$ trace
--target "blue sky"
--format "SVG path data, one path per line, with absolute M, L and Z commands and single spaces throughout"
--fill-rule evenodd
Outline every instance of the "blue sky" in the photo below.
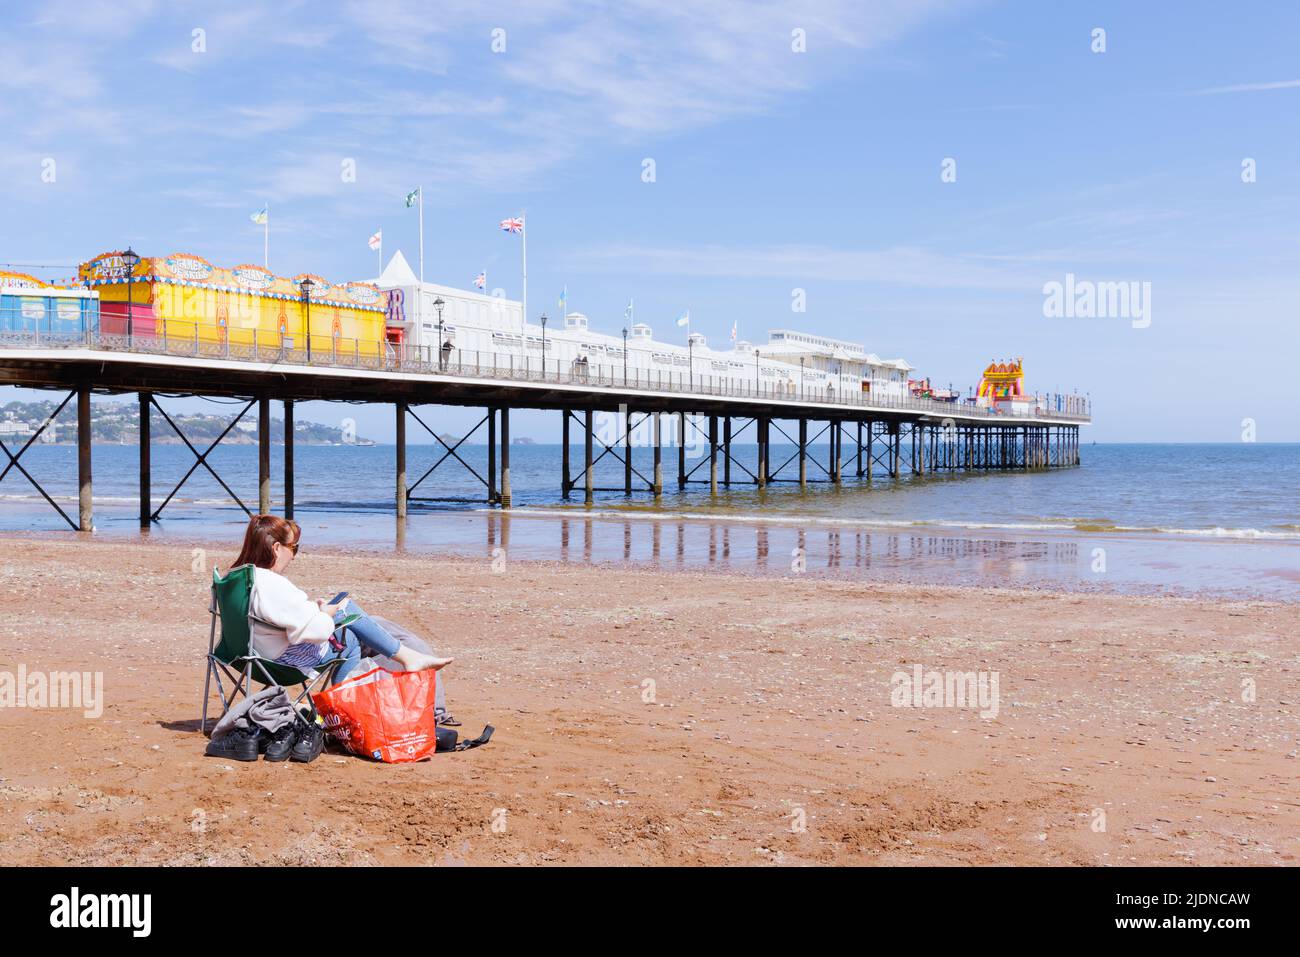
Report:
M 374 276 L 378 265 L 365 240 L 375 229 L 416 263 L 416 219 L 402 196 L 419 183 L 426 189 L 426 278 L 464 287 L 485 267 L 491 283 L 518 297 L 518 241 L 496 229 L 499 219 L 527 208 L 531 312 L 553 311 L 561 287 L 597 327 L 617 331 L 627 299 L 665 337 L 681 309 L 717 344 L 737 319 L 743 336 L 762 341 L 768 328 L 797 327 L 859 341 L 881 355 L 902 356 L 940 383 L 969 387 L 989 359 L 1023 354 L 1030 388 L 1090 391 L 1099 441 L 1237 441 L 1249 416 L 1261 441 L 1300 441 L 1291 387 L 1297 358 L 1300 66 L 1294 57 L 1300 7 L 1269 3 L 1242 11 L 1214 3 L 673 2 L 428 4 L 410 2 L 222 4 L 122 0 L 4 5 L 10 60 L 0 74 L 0 263 L 47 264 L 56 278 L 96 252 L 129 244 L 146 255 L 193 251 L 223 265 L 261 260 L 261 233 L 248 214 L 271 203 L 271 267 L 281 275 L 310 270 L 339 281 Z M 1071 273 L 1087 281 L 1151 282 L 1150 327 L 1120 319 L 1045 318 L 1043 284 Z M 302 413 L 322 422 L 353 415 L 363 435 L 391 436 L 390 410 L 311 406 Z M 514 431 L 546 439 L 558 433 L 558 415 L 525 414 Z M 451 431 L 475 414 L 449 409 L 440 420 Z M 807 313 L 791 313 L 793 289 L 806 289 Z M 944 158 L 956 160 L 956 182 L 940 181 Z M 794 29 L 806 31 L 806 53 L 791 50 Z M 1105 53 L 1092 52 L 1094 28 L 1105 29 Z M 1242 182 L 1244 159 L 1255 160 L 1256 182 Z M 655 160 L 655 182 L 642 182 L 644 159 Z M 345 160 L 356 161 L 355 183 L 340 176 Z M 496 28 L 505 30 L 505 52 L 491 49 Z M 55 182 L 41 181 L 46 160 L 55 160 Z

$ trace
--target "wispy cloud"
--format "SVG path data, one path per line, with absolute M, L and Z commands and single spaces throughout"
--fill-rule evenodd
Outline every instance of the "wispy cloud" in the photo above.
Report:
M 277 4 L 197 11 L 182 19 L 153 0 L 123 0 L 114 14 L 99 0 L 94 21 L 112 21 L 111 44 L 86 28 L 81 5 L 53 0 L 39 24 L 25 23 L 0 78 L 0 88 L 20 92 L 0 108 L 14 130 L 39 130 L 41 140 L 75 139 L 83 148 L 125 144 L 127 130 L 146 131 L 151 142 L 186 142 L 195 149 L 220 140 L 229 180 L 245 179 L 260 190 L 277 186 L 324 198 L 322 169 L 293 160 L 280 171 L 266 168 L 286 153 L 279 139 L 290 135 L 294 151 L 330 156 L 368 153 L 403 182 L 417 175 L 430 185 L 464 176 L 466 186 L 515 192 L 537 185 L 548 171 L 597 144 L 662 138 L 770 109 L 832 77 L 848 62 L 860 69 L 906 33 L 963 4 L 965 0 L 919 0 L 866 5 L 846 0 L 723 0 L 706 6 L 669 0 L 633 0 L 616 5 L 584 0 L 521 0 L 491 5 L 448 3 L 435 11 L 417 0 L 376 0 L 323 7 L 290 0 Z M 127 177 L 139 165 L 104 163 L 104 176 Z M 799 56 L 790 49 L 794 30 L 805 32 L 808 54 Z M 191 31 L 205 29 L 205 52 L 191 50 Z M 506 50 L 492 53 L 492 32 L 506 31 Z
M 732 279 L 772 279 L 847 281 L 914 287 L 951 289 L 1026 290 L 1042 284 L 1044 272 L 1020 260 L 997 261 L 975 255 L 949 254 L 914 246 L 901 246 L 878 249 L 850 249 L 812 244 L 739 247 L 710 244 L 695 246 L 668 247 L 631 244 L 609 244 L 576 251 L 572 258 L 593 272 L 686 276 Z
M 1271 91 L 1285 89 L 1300 88 L 1300 78 L 1291 80 L 1248 83 L 1214 87 L 1193 91 L 1193 95 L 1213 95 L 1252 92 Z

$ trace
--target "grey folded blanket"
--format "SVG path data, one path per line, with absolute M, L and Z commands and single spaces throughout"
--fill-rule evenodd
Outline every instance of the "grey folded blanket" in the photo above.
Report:
M 246 698 L 230 708 L 213 729 L 212 739 L 217 740 L 237 729 L 248 732 L 260 727 L 271 734 L 296 720 L 294 709 L 284 689 L 276 684 L 265 688 Z

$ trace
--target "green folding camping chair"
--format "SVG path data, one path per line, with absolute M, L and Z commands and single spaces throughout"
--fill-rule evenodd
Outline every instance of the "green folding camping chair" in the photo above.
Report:
M 264 686 L 277 685 L 287 688 L 302 686 L 294 701 L 295 708 L 305 700 L 314 719 L 317 711 L 310 695 L 320 690 L 331 680 L 342 659 L 335 659 L 322 664 L 320 670 L 304 671 L 263 657 L 252 647 L 250 603 L 254 576 L 254 565 L 242 565 L 229 570 L 224 577 L 214 567 L 210 606 L 211 626 L 200 730 L 206 735 L 211 686 L 214 679 L 223 704 L 222 717 L 241 695 L 252 696 L 254 681 Z M 228 695 L 222 679 L 223 675 L 232 684 Z M 220 620 L 220 638 L 216 629 Z

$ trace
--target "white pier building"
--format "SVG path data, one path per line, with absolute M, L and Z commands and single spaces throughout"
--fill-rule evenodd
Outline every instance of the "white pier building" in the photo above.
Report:
M 709 346 L 705 336 L 692 331 L 685 346 L 654 339 L 652 326 L 640 320 L 622 328 L 616 336 L 591 329 L 587 315 L 574 311 L 543 325 L 525 320 L 519 301 L 419 280 L 398 251 L 375 282 L 383 289 L 402 291 L 402 321 L 397 325 L 390 317 L 390 338 L 408 354 L 436 362 L 440 348 L 445 362 L 541 371 L 543 359 L 547 372 L 624 376 L 630 381 L 760 388 L 772 394 L 845 397 L 858 393 L 883 398 L 905 399 L 911 365 L 901 359 L 881 359 L 858 344 L 786 329 L 771 331 L 766 345 L 740 341 L 722 351 Z

